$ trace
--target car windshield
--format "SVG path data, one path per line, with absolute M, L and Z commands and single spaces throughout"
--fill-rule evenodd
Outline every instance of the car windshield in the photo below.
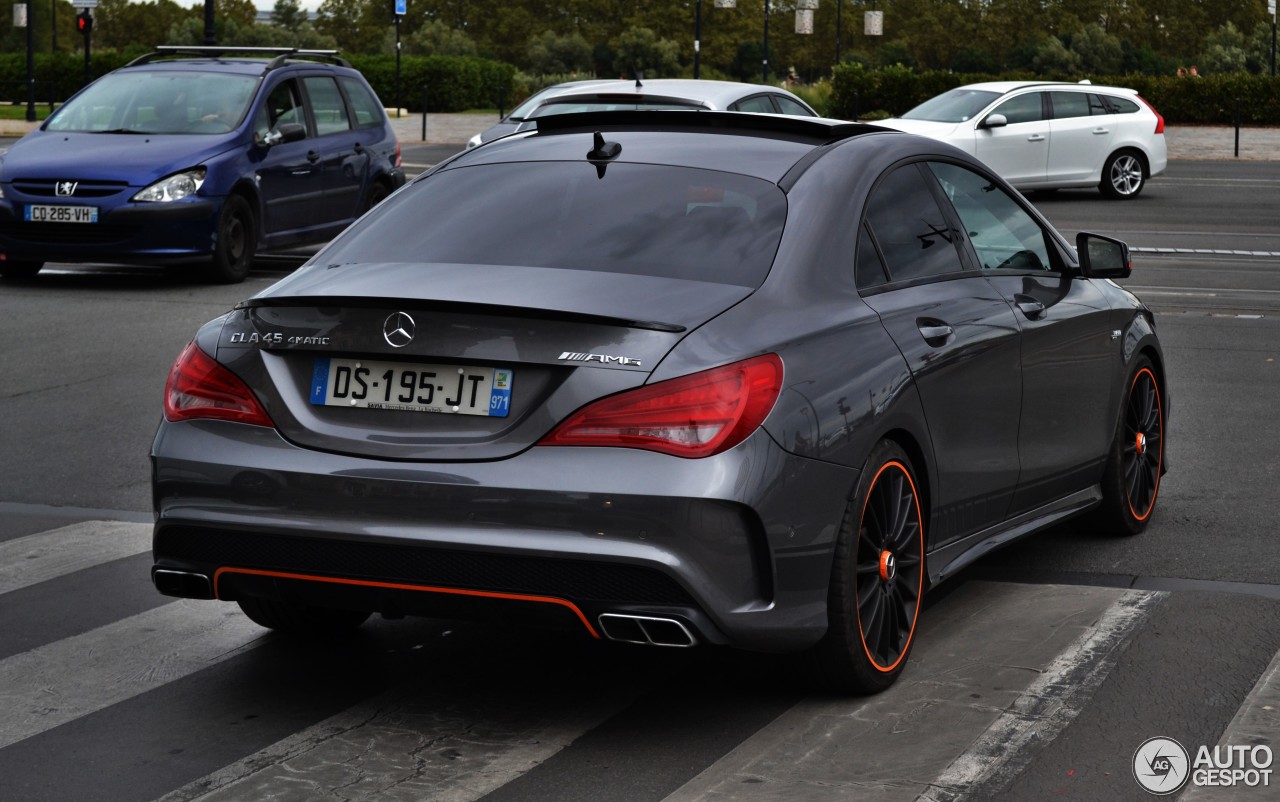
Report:
M 105 75 L 58 110 L 47 123 L 46 130 L 65 132 L 94 132 L 164 134 L 216 134 L 233 130 L 244 117 L 258 81 L 257 77 L 224 73 L 169 70 L 126 70 Z
M 776 185 L 760 179 L 725 172 L 657 165 L 611 164 L 599 176 L 595 164 L 580 162 L 500 163 L 444 170 L 411 185 L 338 240 L 323 254 L 326 263 L 435 263 L 545 267 L 678 278 L 754 287 L 762 282 L 772 263 L 786 217 L 786 197 Z
M 902 115 L 902 119 L 909 119 L 942 122 L 963 122 L 971 119 L 1001 94 L 993 91 L 958 88 L 935 97 L 919 105 Z
M 533 119 L 560 114 L 604 111 L 657 110 L 695 111 L 706 107 L 696 101 L 660 100 L 640 100 L 625 97 L 611 98 L 594 97 L 550 100 L 526 115 L 524 119 Z

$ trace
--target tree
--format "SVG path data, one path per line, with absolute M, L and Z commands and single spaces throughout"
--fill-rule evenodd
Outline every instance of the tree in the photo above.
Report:
M 452 28 L 441 20 L 428 20 L 405 40 L 404 46 L 407 52 L 414 54 L 456 56 L 476 56 L 478 52 L 476 44 L 465 31 Z
M 1058 37 L 1051 36 L 1045 38 L 1037 50 L 1033 60 L 1033 66 L 1038 74 L 1065 75 L 1072 75 L 1080 72 L 1080 56 L 1066 47 Z
M 1080 69 L 1085 72 L 1101 75 L 1114 75 L 1119 73 L 1123 64 L 1123 50 L 1119 39 L 1107 33 L 1100 25 L 1094 24 L 1073 35 L 1071 42 L 1071 51 L 1078 56 Z
M 302 9 L 299 0 L 276 0 L 272 12 L 271 26 L 297 34 L 304 25 L 309 25 L 307 12 Z
M 620 75 L 630 78 L 639 70 L 648 78 L 674 77 L 679 74 L 679 46 L 673 41 L 658 38 L 653 30 L 646 28 L 636 28 L 627 31 L 618 37 L 617 53 L 613 67 Z
M 534 38 L 529 43 L 526 69 L 536 75 L 544 75 L 574 73 L 580 72 L 593 73 L 592 49 L 585 39 L 579 34 L 558 35 L 551 31 L 546 31 Z

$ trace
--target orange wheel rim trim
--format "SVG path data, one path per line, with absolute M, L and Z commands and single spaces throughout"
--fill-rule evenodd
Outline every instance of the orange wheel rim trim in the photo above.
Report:
M 1157 419 L 1157 426 L 1159 430 L 1158 452 L 1153 486 L 1149 502 L 1144 513 L 1139 515 L 1133 506 L 1133 501 L 1126 491 L 1126 501 L 1133 516 L 1139 522 L 1144 521 L 1150 516 L 1154 509 L 1160 483 L 1163 457 L 1163 411 L 1159 385 L 1151 369 L 1144 367 L 1136 373 L 1130 389 L 1130 398 L 1141 377 L 1145 374 L 1150 382 L 1156 403 Z M 1137 452 L 1139 456 L 1144 455 L 1148 441 L 1144 433 L 1138 432 L 1136 439 Z
M 924 589 L 924 523 L 919 501 L 919 495 L 909 470 L 899 461 L 891 460 L 880 467 L 872 481 L 860 512 L 858 531 L 861 531 L 867 507 L 874 489 L 884 472 L 892 468 L 901 472 L 911 490 L 912 502 L 918 524 L 917 542 L 919 551 L 919 562 L 917 570 L 918 584 L 911 624 L 908 635 L 901 648 L 897 659 L 889 666 L 882 666 L 872 654 L 867 642 L 857 602 L 857 575 L 855 570 L 855 620 L 857 621 L 860 641 L 867 657 L 872 666 L 881 673 L 890 673 L 897 669 L 906 655 L 913 640 Z M 882 551 L 880 558 L 882 571 L 886 552 Z

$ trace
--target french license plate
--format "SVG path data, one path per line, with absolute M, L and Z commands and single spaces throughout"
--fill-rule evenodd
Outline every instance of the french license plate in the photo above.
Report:
M 318 358 L 314 365 L 310 398 L 311 404 L 333 406 L 506 417 L 509 413 L 513 371 L 503 368 L 393 362 L 329 358 Z
M 98 208 L 90 206 L 68 205 L 26 205 L 24 212 L 24 219 L 29 222 L 80 223 L 98 223 Z

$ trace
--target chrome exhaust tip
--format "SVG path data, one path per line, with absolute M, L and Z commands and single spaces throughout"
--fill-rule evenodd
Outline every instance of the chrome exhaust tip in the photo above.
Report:
M 209 600 L 214 598 L 211 580 L 204 574 L 157 568 L 153 569 L 152 576 L 153 583 L 159 592 L 164 595 L 182 598 Z
M 601 629 L 607 638 L 615 641 L 645 645 L 682 648 L 692 647 L 697 644 L 697 639 L 683 623 L 674 619 L 626 614 L 606 613 L 600 615 L 598 619 Z

